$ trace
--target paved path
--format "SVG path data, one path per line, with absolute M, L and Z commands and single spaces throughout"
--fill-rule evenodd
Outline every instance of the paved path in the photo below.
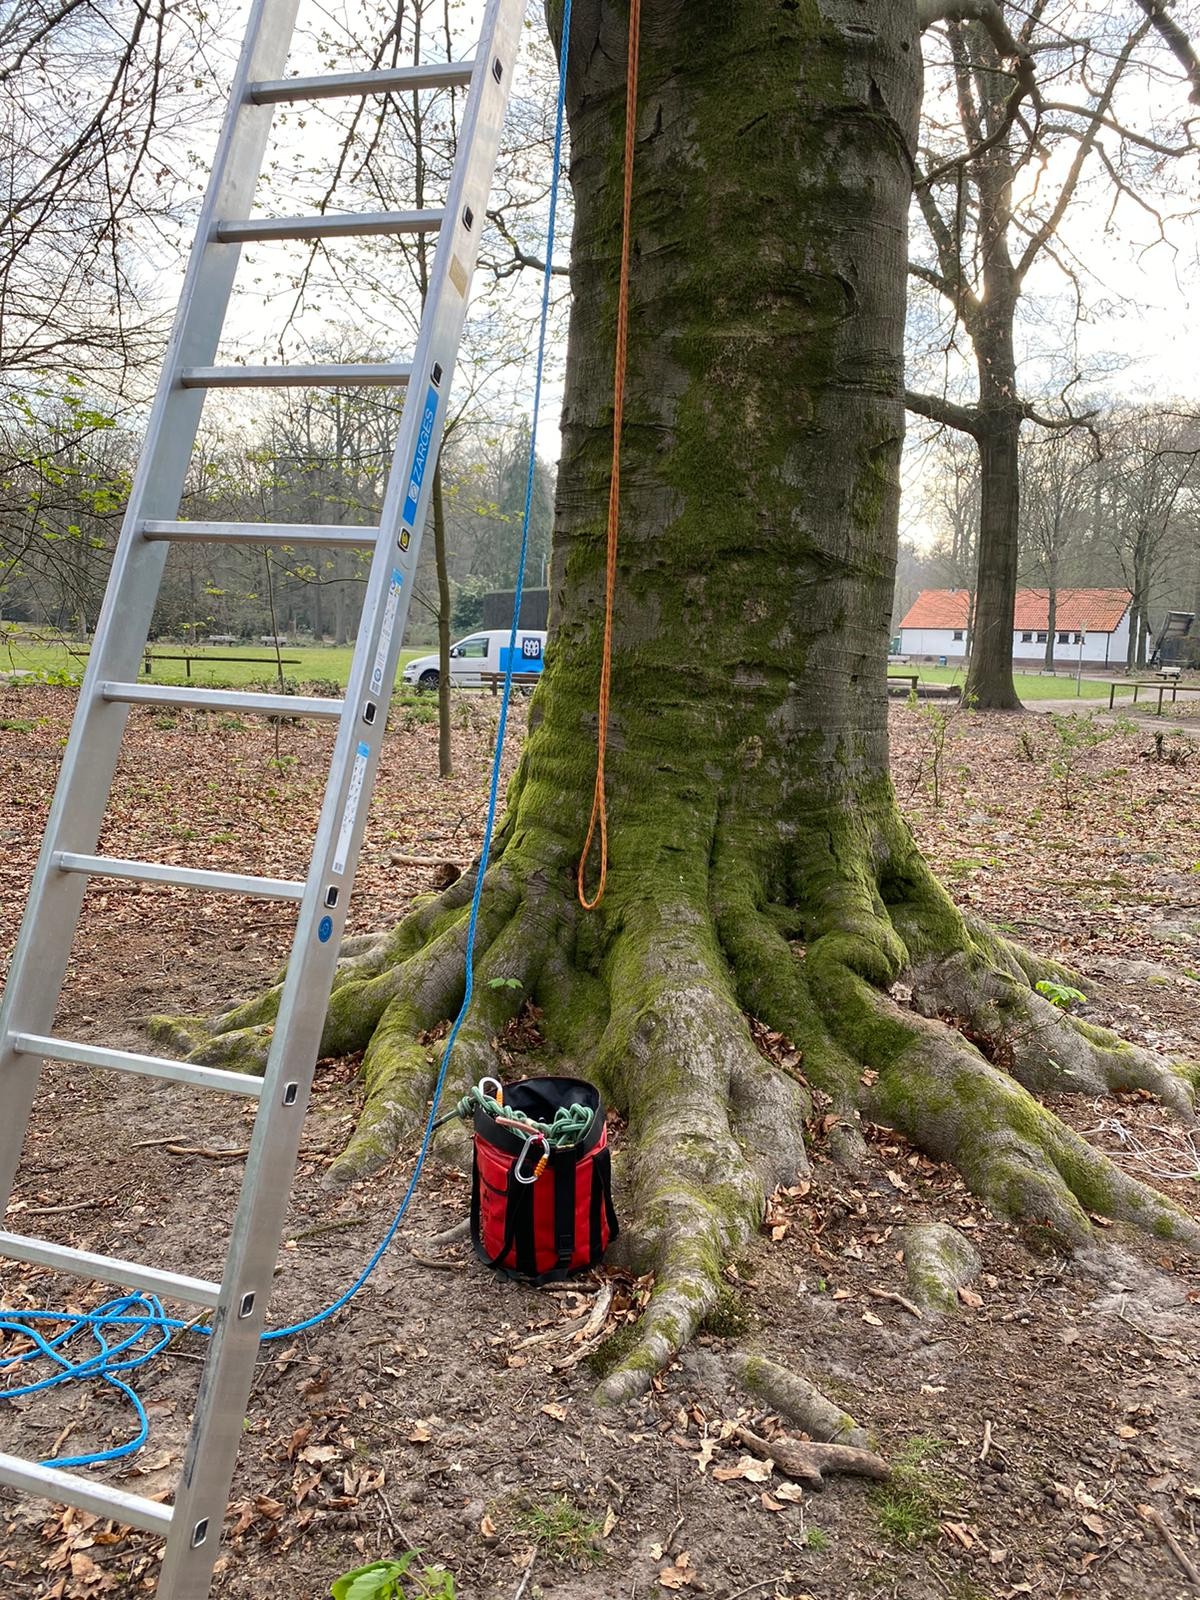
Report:
M 1111 711 L 1106 700 L 1081 696 L 1051 700 L 1032 700 L 1026 703 L 1026 710 L 1060 714 L 1093 714 L 1106 721 L 1121 719 L 1133 723 L 1141 729 L 1158 732 L 1171 730 L 1200 735 L 1200 703 L 1188 716 L 1178 717 L 1165 713 L 1160 718 L 1142 699 L 1135 704 L 1131 696 L 1123 698 L 1119 693 Z

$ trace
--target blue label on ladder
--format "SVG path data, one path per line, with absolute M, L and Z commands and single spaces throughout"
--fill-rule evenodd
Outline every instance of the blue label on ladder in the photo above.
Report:
M 411 526 L 415 526 L 418 504 L 430 453 L 438 402 L 437 390 L 430 384 L 425 401 L 407 494 L 403 509 L 403 520 Z

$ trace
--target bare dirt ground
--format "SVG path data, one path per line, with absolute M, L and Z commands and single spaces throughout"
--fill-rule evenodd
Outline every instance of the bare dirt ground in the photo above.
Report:
M 1175 1599 L 1200 1593 L 1185 1566 L 1200 1562 L 1200 1266 L 1108 1228 L 1082 1260 L 1041 1257 L 968 1195 L 954 1175 L 877 1129 L 868 1166 L 852 1178 L 825 1158 L 819 1122 L 811 1131 L 812 1181 L 774 1199 L 766 1232 L 732 1271 L 725 1317 L 631 1409 L 597 1413 L 588 1400 L 595 1376 L 575 1345 L 602 1280 L 551 1293 L 492 1278 L 461 1245 L 430 1255 L 421 1242 L 466 1215 L 467 1183 L 452 1167 L 433 1165 L 391 1253 L 353 1304 L 320 1330 L 265 1348 L 248 1415 L 215 1595 L 225 1600 L 321 1600 L 338 1572 L 415 1547 L 454 1573 L 461 1596 L 491 1600 L 525 1597 L 627 1597 L 662 1592 L 823 1600 Z M 1049 720 L 893 708 L 897 790 L 919 838 L 958 900 L 1082 973 L 1087 1015 L 1161 1049 L 1200 1055 L 1200 750 L 1175 731 L 1157 760 L 1151 731 L 1074 745 Z M 7 1226 L 197 1274 L 218 1272 L 249 1116 L 231 1101 L 60 1065 L 47 1068 Z M 292 726 L 272 736 L 203 718 L 136 712 L 103 846 L 113 852 L 291 875 L 302 868 L 319 800 L 329 735 Z M 212 1009 L 263 984 L 287 952 L 288 908 L 99 885 L 91 893 L 57 1028 L 72 1035 L 145 1049 L 138 1019 L 151 1011 Z M 466 860 L 477 843 L 493 701 L 463 699 L 453 781 L 437 783 L 434 729 L 397 711 L 358 881 L 351 931 L 387 925 L 429 881 L 425 869 L 389 866 L 390 850 Z M 332 1196 L 322 1179 L 361 1102 L 352 1060 L 321 1065 L 270 1316 L 278 1326 L 322 1307 L 349 1282 L 389 1222 L 409 1171 L 411 1151 L 373 1181 Z M 739 1416 L 770 1426 L 727 1381 L 721 1355 L 736 1334 L 813 1379 L 872 1430 L 898 1475 L 884 1490 L 847 1478 L 799 1498 L 720 1435 Z M 151 1538 L 0 1492 L 0 1594 L 81 1599 L 153 1593 L 159 1551 Z M 74 699 L 68 689 L 0 692 L 0 939 L 10 950 Z M 1195 1208 L 1200 1168 L 1196 1145 L 1151 1102 L 1125 1097 L 1054 1106 L 1133 1171 Z M 132 1414 L 113 1392 L 83 1385 L 0 1406 L 0 1447 L 34 1457 L 110 1445 L 130 1436 Z M 148 1448 L 105 1474 L 140 1494 L 169 1493 L 195 1393 L 202 1342 L 190 1335 L 135 1378 L 153 1424 Z M 918 1319 L 877 1292 L 905 1292 L 898 1229 L 927 1217 L 956 1224 L 981 1251 L 983 1272 L 956 1316 Z M 108 1291 L 6 1264 L 2 1294 L 8 1307 L 95 1305 Z M 617 1276 L 608 1329 L 632 1316 L 647 1287 Z

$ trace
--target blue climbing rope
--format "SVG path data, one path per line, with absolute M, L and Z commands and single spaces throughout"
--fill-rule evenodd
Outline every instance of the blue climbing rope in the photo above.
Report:
M 0 1389 L 0 1398 L 12 1399 L 43 1392 L 69 1382 L 96 1379 L 116 1390 L 132 1405 L 139 1426 L 134 1437 L 111 1449 L 46 1460 L 43 1464 L 63 1468 L 97 1465 L 127 1457 L 141 1449 L 149 1436 L 149 1420 L 140 1398 L 122 1376 L 146 1364 L 185 1329 L 208 1336 L 210 1327 L 168 1316 L 155 1295 L 137 1292 L 111 1300 L 87 1313 L 40 1310 L 0 1310 L 0 1335 L 20 1335 L 31 1341 L 31 1347 L 3 1363 L 11 1370 L 28 1362 L 49 1361 L 58 1369 L 35 1381 Z M 436 1118 L 454 1046 L 472 1003 L 474 984 L 473 956 L 486 867 L 490 854 L 498 806 L 501 765 L 510 703 L 528 551 L 531 512 L 536 478 L 538 425 L 544 376 L 562 154 L 572 0 L 565 0 L 553 150 L 553 166 L 521 540 L 508 653 L 491 769 L 485 828 L 469 915 L 463 1001 L 447 1037 L 421 1145 L 404 1196 L 380 1243 L 352 1284 L 323 1310 L 290 1326 L 263 1332 L 263 1343 L 292 1337 L 321 1325 L 349 1303 L 364 1286 L 389 1247 L 408 1210 L 429 1152 Z M 72 1354 L 71 1350 L 89 1338 L 92 1346 L 88 1354 Z M 59 1329 L 49 1336 L 41 1330 L 48 1323 Z

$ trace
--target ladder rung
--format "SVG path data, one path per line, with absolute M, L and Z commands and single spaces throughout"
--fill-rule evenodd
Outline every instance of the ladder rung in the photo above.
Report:
M 312 386 L 335 387 L 384 386 L 404 386 L 409 383 L 412 369 L 408 364 L 312 364 L 314 365 L 208 367 L 186 368 L 181 371 L 180 381 L 183 388 L 296 387 Z
M 163 1297 L 209 1308 L 218 1306 L 220 1283 L 168 1272 L 141 1264 L 59 1245 L 50 1241 L 0 1231 L 0 1257 L 54 1268 L 86 1279 L 99 1280 L 129 1289 L 144 1290 Z
M 341 699 L 293 696 L 240 691 L 208 690 L 200 688 L 108 681 L 100 684 L 100 694 L 107 701 L 215 710 L 242 711 L 297 717 L 301 716 L 337 720 L 342 714 L 345 702 Z
M 352 213 L 256 220 L 218 222 L 216 229 L 217 241 L 228 243 L 370 236 L 383 234 L 430 233 L 441 229 L 445 214 L 443 210 L 430 209 L 412 211 Z
M 298 901 L 303 897 L 305 882 L 182 867 L 169 864 L 56 851 L 52 863 L 61 870 L 99 876 L 158 883 L 286 901 Z
M 11 1039 L 12 1048 L 18 1053 L 114 1070 L 228 1092 L 252 1098 L 260 1097 L 264 1080 L 261 1076 L 220 1070 L 165 1058 L 143 1055 L 54 1037 L 29 1034 L 16 1034 Z
M 172 1524 L 173 1507 L 139 1496 L 133 1495 L 97 1480 L 19 1458 L 0 1452 L 0 1482 L 33 1496 L 76 1507 L 116 1521 L 146 1530 L 161 1537 L 166 1535 Z
M 257 523 L 147 520 L 142 525 L 142 536 L 149 541 L 202 541 L 292 545 L 315 544 L 363 549 L 373 549 L 380 531 L 378 527 L 350 527 L 328 524 L 261 524 Z
M 255 104 L 288 103 L 303 100 L 465 86 L 470 82 L 474 67 L 473 60 L 459 63 L 440 63 L 391 69 L 265 81 L 252 84 L 249 89 L 249 100 Z

